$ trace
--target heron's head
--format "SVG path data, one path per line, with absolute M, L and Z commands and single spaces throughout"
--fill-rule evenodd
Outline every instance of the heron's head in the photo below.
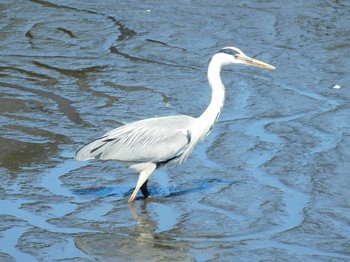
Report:
M 222 60 L 224 64 L 240 64 L 252 66 L 255 66 L 268 69 L 275 69 L 275 67 L 273 66 L 253 58 L 247 56 L 239 49 L 235 47 L 226 47 L 222 49 L 217 53 L 219 55 Z

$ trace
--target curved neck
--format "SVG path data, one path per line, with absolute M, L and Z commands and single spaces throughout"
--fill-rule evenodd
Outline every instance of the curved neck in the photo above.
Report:
M 208 80 L 212 90 L 212 96 L 211 101 L 209 105 L 202 115 L 198 118 L 203 129 L 203 133 L 201 138 L 204 138 L 211 129 L 214 124 L 218 118 L 221 112 L 224 103 L 225 95 L 225 88 L 222 82 L 220 77 L 220 73 L 221 69 L 224 64 L 217 55 L 214 55 L 209 65 L 208 70 Z

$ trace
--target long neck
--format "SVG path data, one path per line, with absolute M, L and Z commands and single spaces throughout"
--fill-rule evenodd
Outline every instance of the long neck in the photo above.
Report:
M 208 71 L 208 80 L 212 90 L 212 97 L 209 105 L 202 115 L 198 119 L 202 128 L 202 132 L 201 139 L 203 139 L 211 129 L 214 124 L 218 118 L 221 112 L 224 103 L 225 95 L 225 88 L 221 80 L 220 75 L 221 68 L 223 64 L 222 64 L 221 60 L 214 56 L 209 64 Z

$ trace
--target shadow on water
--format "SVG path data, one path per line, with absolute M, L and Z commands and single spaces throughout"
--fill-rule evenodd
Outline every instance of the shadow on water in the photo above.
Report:
M 232 182 L 222 179 L 217 178 L 213 179 L 209 179 L 193 180 L 187 184 L 188 188 L 178 187 L 171 187 L 164 190 L 164 188 L 157 186 L 148 186 L 149 191 L 154 198 L 171 197 L 181 196 L 184 195 L 195 194 L 203 192 L 207 192 L 211 191 L 211 189 L 219 187 L 223 185 L 230 185 Z M 126 197 L 130 196 L 133 191 L 133 189 L 126 190 L 124 187 L 106 187 L 100 188 L 89 188 L 76 190 L 72 190 L 72 193 L 77 195 L 86 196 L 108 197 L 113 196 L 126 198 Z M 138 200 L 144 199 L 143 197 L 139 197 Z

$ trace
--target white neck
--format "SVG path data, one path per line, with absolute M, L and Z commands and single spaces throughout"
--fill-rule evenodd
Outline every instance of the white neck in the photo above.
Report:
M 224 103 L 225 95 L 225 88 L 221 80 L 220 76 L 220 72 L 222 67 L 225 63 L 220 59 L 219 54 L 213 56 L 208 68 L 208 80 L 212 90 L 212 96 L 211 101 L 209 105 L 202 115 L 198 119 L 201 127 L 201 131 L 200 140 L 201 140 L 207 135 L 218 118 L 221 112 Z

